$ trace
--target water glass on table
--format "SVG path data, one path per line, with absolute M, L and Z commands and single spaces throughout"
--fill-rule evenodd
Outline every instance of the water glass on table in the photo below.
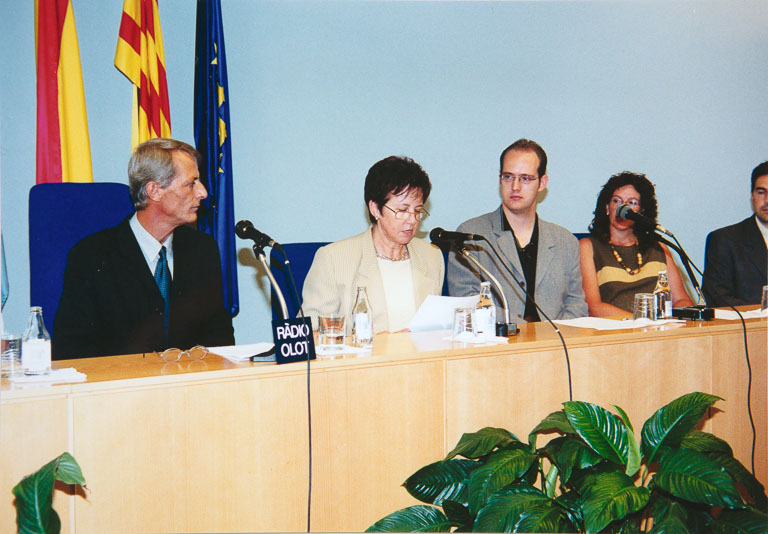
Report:
M 23 374 L 21 367 L 21 336 L 17 334 L 11 334 L 5 333 L 0 336 L 0 375 L 4 378 L 9 378 Z
M 657 305 L 656 296 L 652 293 L 639 293 L 634 295 L 633 320 L 644 319 L 656 320 L 657 316 Z
M 458 341 L 469 342 L 473 341 L 477 332 L 476 327 L 474 313 L 474 308 L 457 308 L 454 312 L 454 319 L 451 339 Z
M 337 314 L 330 314 L 326 315 L 320 315 L 318 318 L 319 330 L 318 345 L 322 347 L 326 350 L 339 351 L 343 349 L 345 334 L 345 316 Z

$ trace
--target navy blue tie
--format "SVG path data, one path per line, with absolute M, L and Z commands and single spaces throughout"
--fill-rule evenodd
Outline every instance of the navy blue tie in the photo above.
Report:
M 162 246 L 160 250 L 159 256 L 154 275 L 155 281 L 165 302 L 164 319 L 164 327 L 167 340 L 168 332 L 169 303 L 170 281 L 170 276 L 166 253 L 166 247 Z

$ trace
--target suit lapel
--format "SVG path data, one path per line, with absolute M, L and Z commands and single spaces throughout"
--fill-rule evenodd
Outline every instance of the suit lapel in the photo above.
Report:
M 744 247 L 746 254 L 744 261 L 752 263 L 757 270 L 765 277 L 768 270 L 768 253 L 766 252 L 765 241 L 757 225 L 758 223 L 754 216 L 745 221 L 744 228 L 745 232 Z
M 511 231 L 503 229 L 501 219 L 504 215 L 501 206 L 494 215 L 492 222 L 493 231 L 496 237 L 497 249 L 500 255 L 511 267 L 515 275 L 518 280 L 524 280 L 522 266 L 517 251 L 517 245 L 514 237 Z M 491 256 L 495 258 L 495 254 L 489 251 Z M 504 273 L 504 268 L 499 271 Z
M 136 273 L 136 279 L 145 291 L 155 291 L 160 298 L 160 293 L 155 281 L 131 228 L 129 222 L 129 217 L 118 226 L 118 247 L 124 263 L 125 272 Z
M 536 288 L 540 287 L 542 280 L 544 280 L 551 266 L 555 260 L 555 250 L 556 246 L 553 237 L 550 233 L 546 224 L 542 224 L 542 220 L 538 220 L 539 231 L 537 257 L 536 270 Z

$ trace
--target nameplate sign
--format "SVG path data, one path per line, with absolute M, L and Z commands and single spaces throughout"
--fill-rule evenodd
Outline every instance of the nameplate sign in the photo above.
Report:
M 276 363 L 280 364 L 297 362 L 309 359 L 315 359 L 315 351 L 312 327 L 310 318 L 297 318 L 290 319 L 273 320 L 272 325 Z

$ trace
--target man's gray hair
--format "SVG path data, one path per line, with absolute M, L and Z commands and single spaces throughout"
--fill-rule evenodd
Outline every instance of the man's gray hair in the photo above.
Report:
M 184 142 L 167 138 L 155 138 L 142 143 L 135 148 L 128 163 L 128 172 L 130 193 L 134 208 L 139 211 L 147 207 L 148 200 L 146 185 L 151 181 L 157 182 L 162 189 L 170 185 L 176 174 L 176 169 L 173 159 L 173 151 L 179 151 L 193 157 L 199 166 L 201 159 L 199 152 L 192 146 Z

